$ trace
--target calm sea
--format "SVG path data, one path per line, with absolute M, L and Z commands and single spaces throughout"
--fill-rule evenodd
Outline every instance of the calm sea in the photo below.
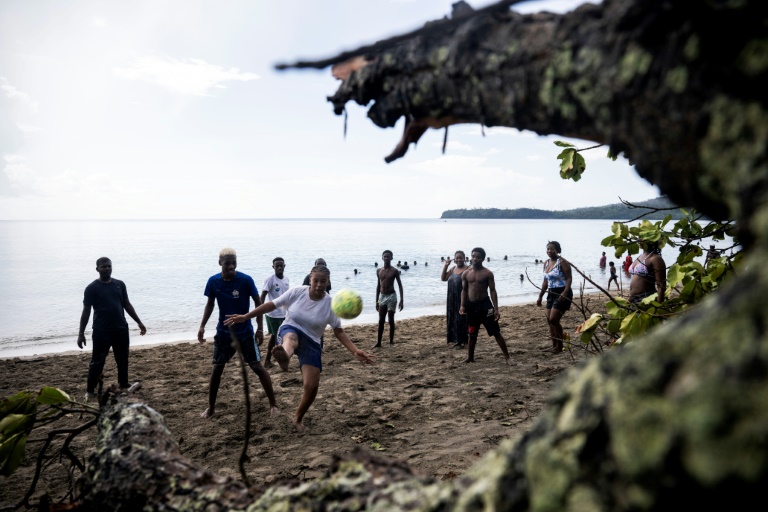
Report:
M 273 273 L 271 262 L 276 255 L 286 259 L 286 272 L 292 286 L 300 285 L 316 258 L 323 257 L 331 268 L 333 291 L 349 287 L 361 293 L 366 304 L 360 317 L 344 324 L 375 323 L 378 318 L 374 307 L 376 283 L 374 262 L 380 262 L 382 250 L 392 249 L 395 261 L 409 261 L 410 269 L 402 272 L 405 308 L 395 319 L 445 313 L 446 284 L 440 280 L 441 258 L 463 249 L 468 255 L 473 247 L 484 247 L 490 260 L 486 264 L 495 274 L 500 305 L 534 302 L 539 290 L 519 275 L 527 273 L 537 285 L 542 279 L 541 266 L 534 262 L 546 258 L 545 247 L 548 240 L 560 241 L 564 256 L 600 283 L 607 283 L 606 270 L 598 268 L 598 260 L 604 249 L 599 242 L 610 233 L 610 220 L 454 220 L 424 219 L 290 220 L 98 221 L 0 221 L 0 358 L 77 350 L 76 340 L 85 286 L 98 277 L 94 263 L 100 255 L 113 259 L 113 277 L 125 281 L 133 305 L 149 332 L 140 338 L 134 322 L 128 317 L 132 345 L 195 339 L 206 301 L 203 292 L 208 277 L 218 272 L 218 251 L 225 246 L 237 249 L 239 270 L 252 276 L 260 291 L 264 279 Z M 205 333 L 212 337 L 218 312 L 214 312 Z M 665 249 L 666 262 L 675 261 L 676 249 Z M 596 291 L 587 283 L 586 291 Z M 86 334 L 90 343 L 90 323 Z

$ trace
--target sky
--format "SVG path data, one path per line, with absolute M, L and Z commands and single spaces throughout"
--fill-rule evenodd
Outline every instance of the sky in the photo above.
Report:
M 348 136 L 343 135 L 343 117 L 334 115 L 328 98 L 340 84 L 325 70 L 275 71 L 275 63 L 322 58 L 412 30 L 450 14 L 452 0 L 215 1 L 203 0 L 62 1 L 56 0 L 3 0 L 0 4 L 0 220 L 311 218 L 439 218 L 444 210 L 463 208 L 535 208 L 559 210 L 649 199 L 659 195 L 658 189 L 639 177 L 627 161 L 606 159 L 606 147 L 586 152 L 587 170 L 579 183 L 559 178 L 556 140 L 566 140 L 586 148 L 590 142 L 505 128 L 486 129 L 484 138 L 478 125 L 451 126 L 446 153 L 442 153 L 443 131 L 429 130 L 404 158 L 387 165 L 384 160 L 400 139 L 402 120 L 392 129 L 378 129 L 366 117 L 367 107 L 348 103 Z M 516 10 L 566 12 L 582 2 L 575 0 L 552 0 L 520 4 Z M 493 2 L 469 2 L 478 9 Z

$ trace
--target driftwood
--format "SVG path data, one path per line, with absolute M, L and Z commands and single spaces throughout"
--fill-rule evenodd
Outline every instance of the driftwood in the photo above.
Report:
M 302 484 L 282 483 L 261 491 L 211 474 L 182 458 L 159 416 L 144 405 L 111 405 L 102 416 L 98 449 L 80 483 L 80 506 L 92 509 L 407 510 L 633 510 L 708 509 L 725 504 L 734 509 L 760 492 L 768 478 L 768 307 L 768 200 L 768 10 L 760 0 L 681 2 L 654 0 L 606 0 L 601 6 L 586 5 L 569 14 L 517 15 L 504 5 L 425 26 L 423 31 L 318 63 L 319 68 L 332 63 L 342 84 L 330 100 L 339 114 L 350 100 L 370 106 L 369 117 L 379 126 L 393 126 L 400 117 L 406 117 L 406 132 L 391 160 L 402 155 L 425 129 L 466 122 L 533 130 L 541 134 L 559 134 L 606 143 L 630 157 L 639 173 L 680 204 L 692 206 L 715 218 L 738 219 L 747 256 L 742 272 L 730 285 L 675 321 L 670 321 L 629 346 L 615 350 L 568 374 L 531 430 L 520 439 L 503 442 L 464 476 L 448 483 L 417 477 L 402 467 L 360 455 L 358 461 L 338 461 L 329 477 Z

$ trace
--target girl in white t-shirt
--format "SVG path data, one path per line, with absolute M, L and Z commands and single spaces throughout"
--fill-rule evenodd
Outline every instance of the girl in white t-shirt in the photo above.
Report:
M 330 278 L 330 272 L 326 266 L 317 265 L 310 271 L 310 285 L 290 289 L 273 301 L 264 303 L 245 315 L 229 315 L 224 324 L 228 326 L 237 323 L 243 322 L 258 315 L 271 312 L 278 308 L 286 309 L 286 317 L 278 332 L 277 344 L 271 353 L 282 369 L 287 372 L 290 359 L 295 352 L 299 361 L 303 379 L 303 393 L 294 418 L 294 423 L 298 428 L 302 428 L 302 418 L 313 402 L 317 394 L 322 366 L 320 340 L 327 325 L 331 325 L 336 337 L 361 363 L 372 364 L 376 361 L 373 356 L 357 348 L 342 328 L 340 320 L 331 309 L 331 298 L 326 291 Z

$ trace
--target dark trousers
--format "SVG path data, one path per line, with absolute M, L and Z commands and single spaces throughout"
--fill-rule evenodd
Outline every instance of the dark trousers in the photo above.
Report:
M 106 358 L 111 347 L 113 352 L 117 367 L 118 375 L 118 384 L 122 387 L 129 387 L 128 374 L 129 332 L 127 328 L 123 329 L 106 331 L 94 330 L 92 334 L 92 358 L 89 367 L 87 383 L 87 392 L 95 392 L 98 380 L 102 373 Z

